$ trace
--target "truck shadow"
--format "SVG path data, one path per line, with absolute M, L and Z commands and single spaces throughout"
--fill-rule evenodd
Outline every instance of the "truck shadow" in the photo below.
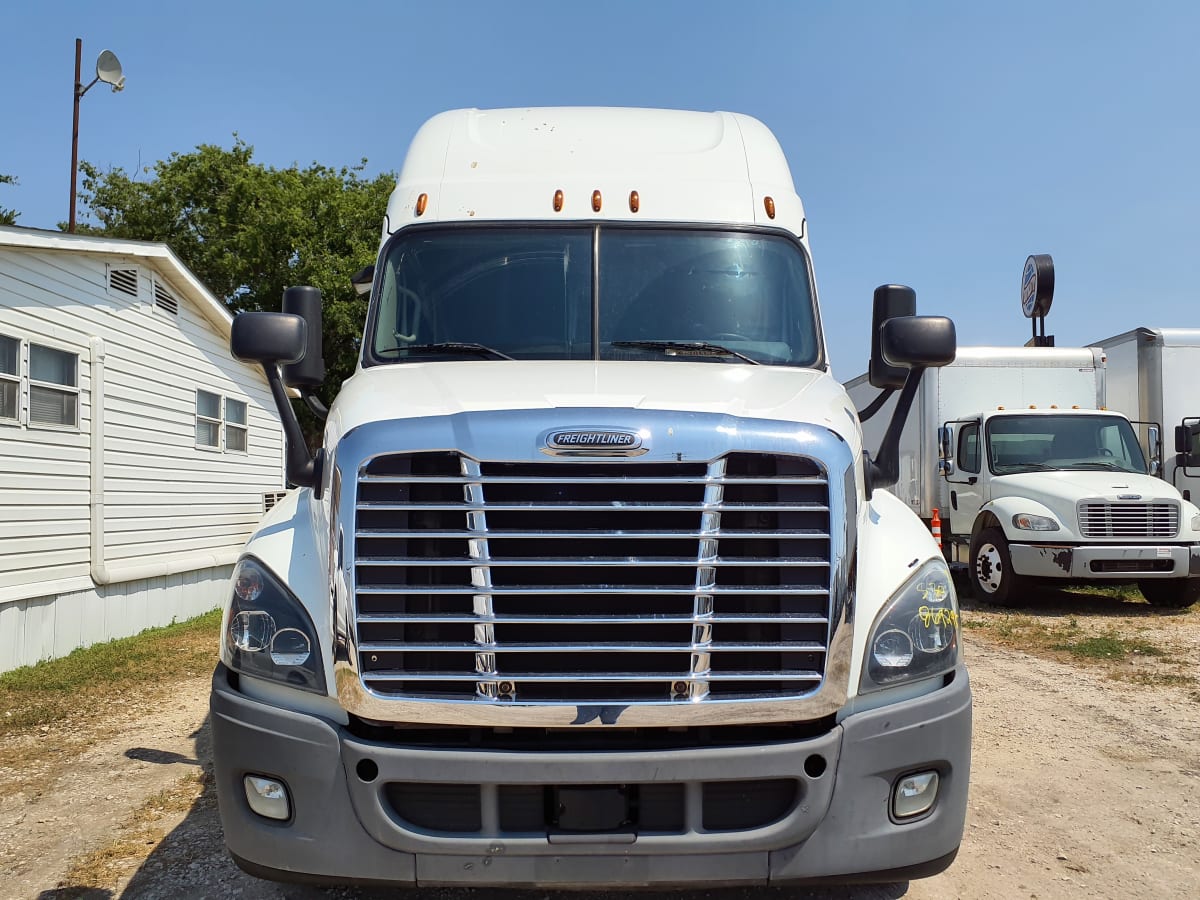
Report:
M 38 900 L 109 900 L 113 898 L 171 898 L 175 900 L 216 900 L 235 897 L 244 900 L 365 900 L 398 896 L 399 891 L 345 887 L 324 887 L 266 882 L 238 870 L 225 849 L 212 776 L 210 725 L 208 717 L 195 733 L 195 755 L 203 770 L 202 791 L 179 822 L 155 847 L 124 886 L 115 892 L 86 884 L 64 884 L 40 894 Z M 642 900 L 865 900 L 896 900 L 907 895 L 909 883 L 829 888 L 743 888 L 690 891 L 627 890 L 570 892 L 525 889 L 503 890 L 435 887 L 402 891 L 406 900 L 482 900 L 498 896 L 504 900 L 611 900 L 630 895 Z M 153 748 L 131 748 L 141 758 L 154 758 Z
M 1016 602 L 1003 606 L 989 604 L 976 598 L 960 587 L 960 608 L 965 611 L 977 611 L 991 613 L 1018 613 L 1050 618 L 1077 616 L 1090 616 L 1124 618 L 1158 618 L 1185 615 L 1194 607 L 1181 609 L 1150 606 L 1135 589 L 1109 589 L 1101 591 L 1080 586 L 1055 587 L 1051 586 L 1033 586 Z

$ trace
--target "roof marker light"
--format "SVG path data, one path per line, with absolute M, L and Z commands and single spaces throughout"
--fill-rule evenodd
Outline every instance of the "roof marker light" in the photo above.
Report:
M 1001 405 L 997 407 L 997 410 L 1003 410 L 1006 408 L 1002 405 Z
M 422 193 L 418 196 L 415 208 L 415 213 L 417 217 L 422 216 L 426 210 L 428 200 L 428 196 L 426 193 Z
M 599 190 L 594 190 L 592 196 L 592 205 L 593 211 L 598 213 L 601 211 L 602 203 L 601 194 Z
M 632 213 L 638 213 L 640 206 L 640 200 L 638 192 L 635 190 L 630 192 L 629 203 L 629 208 Z
M 775 203 L 772 197 L 766 196 L 764 199 L 764 205 L 766 213 L 769 219 L 774 219 L 776 214 Z
M 1058 406 L 1055 404 L 1051 404 L 1050 408 L 1053 409 L 1058 409 Z
M 555 191 L 553 199 L 553 208 L 555 212 L 561 212 L 564 204 L 564 195 L 562 189 Z
M 1031 409 L 1036 409 L 1037 407 L 1036 405 L 1032 404 L 1030 404 L 1029 407 Z

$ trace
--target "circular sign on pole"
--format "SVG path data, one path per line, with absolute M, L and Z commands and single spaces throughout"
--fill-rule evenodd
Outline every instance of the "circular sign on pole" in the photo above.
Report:
M 1049 254 L 1030 255 L 1026 261 L 1021 281 L 1021 301 L 1023 314 L 1028 318 L 1044 317 L 1051 307 L 1054 288 L 1054 271 L 1052 259 Z

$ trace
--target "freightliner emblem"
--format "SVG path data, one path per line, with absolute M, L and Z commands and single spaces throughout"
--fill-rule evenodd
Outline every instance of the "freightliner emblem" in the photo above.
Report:
M 571 429 L 554 430 L 544 434 L 542 452 L 550 455 L 609 456 L 636 456 L 647 452 L 648 448 L 644 446 L 642 434 L 636 431 L 620 429 Z

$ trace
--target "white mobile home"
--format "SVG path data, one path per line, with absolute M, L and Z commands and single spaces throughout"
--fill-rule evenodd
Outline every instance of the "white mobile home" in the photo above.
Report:
M 227 351 L 232 316 L 165 244 L 73 235 L 24 228 L 0 227 L 0 672 L 218 607 L 236 554 L 265 508 L 284 489 L 281 426 L 262 370 L 233 360 Z

